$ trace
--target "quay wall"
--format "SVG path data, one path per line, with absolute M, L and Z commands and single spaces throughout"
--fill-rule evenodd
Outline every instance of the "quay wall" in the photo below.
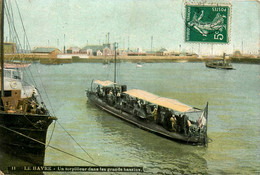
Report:
M 35 54 L 29 53 L 31 54 L 6 54 L 5 56 L 5 60 L 9 61 L 13 60 L 18 61 L 39 61 L 40 63 L 47 64 L 58 64 L 62 63 L 83 62 L 98 62 L 103 63 L 114 62 L 114 56 L 86 56 L 86 58 L 80 58 L 76 56 L 72 56 L 71 58 L 65 58 L 67 59 L 61 58 L 53 57 L 53 55 L 45 54 Z M 166 55 L 168 56 L 117 56 L 118 63 L 119 62 L 137 62 L 135 63 L 142 62 L 147 63 L 152 62 L 150 63 L 161 62 L 205 62 L 211 60 L 220 60 L 223 58 L 220 56 L 211 57 L 213 56 L 207 56 L 197 57 L 196 55 L 192 56 L 172 56 Z M 249 56 L 229 57 L 227 55 L 226 60 L 237 63 L 245 63 L 260 64 L 260 57 L 258 56 Z

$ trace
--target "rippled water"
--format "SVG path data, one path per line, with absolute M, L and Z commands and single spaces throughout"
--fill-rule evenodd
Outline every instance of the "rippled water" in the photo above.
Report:
M 113 80 L 113 64 L 106 66 L 100 63 L 74 63 L 59 65 L 47 65 L 33 64 L 31 68 L 32 72 L 39 71 L 45 88 L 48 93 L 48 97 L 44 96 L 45 101 L 50 100 L 55 114 L 62 125 L 94 159 L 93 163 L 104 166 L 143 166 L 146 173 L 152 174 L 163 173 L 167 174 L 176 173 L 196 174 L 203 173 L 215 174 L 230 173 L 239 173 L 243 174 L 260 173 L 260 81 L 260 66 L 249 64 L 233 64 L 234 70 L 218 70 L 206 68 L 204 63 L 145 63 L 140 69 L 133 63 L 118 63 L 118 82 L 128 85 L 128 89 L 136 88 L 148 91 L 158 95 L 177 99 L 190 105 L 202 108 L 209 102 L 209 120 L 208 135 L 212 139 L 207 148 L 187 145 L 168 140 L 144 131 L 100 110 L 88 102 L 85 95 L 85 89 L 89 87 L 92 79 Z M 57 123 L 50 144 L 54 146 L 90 161 L 92 161 L 65 132 Z M 86 166 L 90 164 L 56 151 L 49 147 L 46 151 L 45 165 L 77 165 Z M 48 133 L 49 139 L 54 125 L 50 125 Z M 42 84 L 36 75 L 37 83 Z

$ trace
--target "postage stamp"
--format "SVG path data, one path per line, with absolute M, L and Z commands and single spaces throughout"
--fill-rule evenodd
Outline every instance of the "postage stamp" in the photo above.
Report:
M 231 15 L 230 10 L 231 7 L 228 5 L 222 5 L 224 6 L 216 5 L 185 5 L 185 42 L 195 42 L 212 43 L 227 44 L 229 43 L 230 35 L 230 19 Z

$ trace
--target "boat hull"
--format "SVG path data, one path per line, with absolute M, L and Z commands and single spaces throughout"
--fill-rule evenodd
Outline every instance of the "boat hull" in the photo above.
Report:
M 94 104 L 98 107 L 107 112 L 119 118 L 135 125 L 142 129 L 146 130 L 160 136 L 164 137 L 168 139 L 187 143 L 195 145 L 204 145 L 205 143 L 205 138 L 203 135 L 196 137 L 190 137 L 186 135 L 177 133 L 175 132 L 171 132 L 165 129 L 161 126 L 155 123 L 148 120 L 145 120 L 132 115 L 121 110 L 111 106 L 104 102 L 96 96 L 94 92 L 88 91 L 87 92 L 87 96 L 89 101 Z
M 231 70 L 234 68 L 230 65 L 217 65 L 210 63 L 206 63 L 206 67 L 210 68 L 219 69 L 224 69 Z
M 48 126 L 52 123 L 53 119 L 52 117 L 45 115 L 30 115 L 14 114 L 0 113 L 0 151 L 9 154 L 14 155 L 22 159 L 35 165 L 43 165 L 44 163 L 45 149 L 45 145 Z

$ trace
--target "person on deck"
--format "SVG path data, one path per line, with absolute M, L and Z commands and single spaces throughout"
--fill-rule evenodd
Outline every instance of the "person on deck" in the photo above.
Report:
M 39 114 L 44 114 L 46 112 L 46 108 L 43 102 L 39 103 L 41 104 L 36 108 L 36 113 Z
M 176 118 L 174 114 L 173 114 L 171 118 L 170 117 L 171 125 L 171 130 L 175 132 L 176 132 Z
M 100 97 L 101 93 L 99 84 L 96 89 L 98 97 Z
M 107 96 L 108 96 L 108 101 L 109 105 L 113 105 L 113 94 L 112 90 L 110 90 Z
M 154 107 L 153 112 L 152 110 L 152 115 L 155 122 L 156 122 L 157 118 L 157 114 L 158 116 L 157 111 L 157 107 Z
M 164 119 L 163 123 L 162 123 L 164 128 L 168 130 L 171 130 L 172 126 L 171 125 L 170 118 L 172 117 L 172 113 L 171 112 L 168 108 L 164 108 Z

